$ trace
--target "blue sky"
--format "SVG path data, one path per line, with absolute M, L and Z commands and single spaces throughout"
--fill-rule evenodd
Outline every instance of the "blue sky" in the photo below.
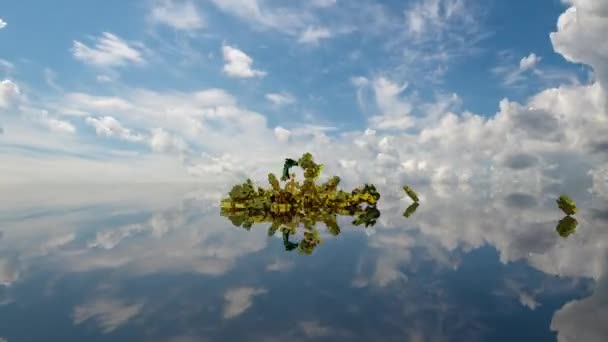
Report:
M 250 23 L 223 11 L 209 2 L 194 3 L 188 9 L 195 9 L 200 22 L 184 32 L 160 23 L 152 23 L 150 17 L 156 3 L 149 1 L 111 1 L 98 6 L 70 1 L 48 4 L 31 3 L 27 1 L 3 5 L 3 20 L 16 23 L 6 27 L 2 35 L 3 59 L 22 65 L 17 75 L 41 91 L 48 91 L 44 76 L 44 69 L 55 71 L 61 84 L 77 88 L 86 87 L 100 93 L 106 88 L 94 81 L 99 72 L 73 58 L 71 50 L 74 39 L 89 45 L 104 32 L 109 32 L 127 41 L 139 41 L 152 50 L 149 63 L 145 67 L 120 69 L 121 85 L 147 88 L 188 90 L 203 87 L 217 87 L 229 89 L 245 104 L 259 110 L 269 110 L 263 94 L 283 89 L 298 97 L 300 104 L 293 114 L 304 111 L 314 111 L 328 120 L 357 127 L 361 125 L 359 113 L 349 79 L 354 76 L 396 72 L 427 96 L 435 92 L 457 92 L 463 99 L 466 107 L 482 115 L 494 115 L 499 100 L 505 96 L 521 99 L 541 86 L 535 81 L 517 90 L 512 87 L 502 87 L 492 68 L 517 63 L 532 52 L 543 58 L 543 68 L 576 74 L 578 68 L 568 65 L 561 56 L 553 51 L 548 33 L 555 29 L 557 17 L 565 7 L 557 0 L 531 3 L 526 1 L 467 3 L 465 11 L 475 19 L 474 33 L 466 34 L 456 26 L 445 30 L 452 34 L 481 40 L 476 44 L 467 47 L 445 38 L 445 43 L 453 46 L 451 53 L 459 55 L 444 61 L 425 61 L 423 55 L 406 64 L 409 45 L 406 41 L 393 47 L 381 28 L 371 34 L 361 27 L 366 17 L 349 24 L 345 11 L 357 11 L 353 6 L 339 3 L 312 12 L 311 28 L 322 28 L 333 23 L 335 18 L 345 23 L 336 25 L 335 30 L 352 30 L 315 43 L 298 43 L 298 32 L 288 33 L 291 28 L 269 28 L 261 23 Z M 221 47 L 224 43 L 238 47 L 254 59 L 259 68 L 267 72 L 267 77 L 258 82 L 243 82 L 231 80 L 222 73 Z M 394 23 L 390 24 L 381 17 L 370 19 L 382 21 L 371 25 L 396 25 L 386 31 L 403 34 L 402 40 L 408 40 L 405 13 L 416 5 L 416 1 L 387 1 L 378 3 Z M 413 54 L 443 52 L 440 48 L 428 45 L 417 47 Z M 445 69 L 445 73 L 431 80 L 426 73 L 438 68 Z M 34 7 L 49 6 L 33 13 L 27 9 Z M 57 8 L 63 9 L 56 14 L 49 16 Z M 297 14 L 300 9 L 286 7 Z M 302 23 L 302 31 L 309 27 Z
M 392 146 L 404 139 L 421 147 L 426 155 L 444 159 L 451 152 L 438 145 L 423 146 L 432 140 L 450 141 L 461 129 L 474 130 L 475 122 L 483 122 L 485 133 L 469 137 L 465 151 L 475 150 L 486 136 L 524 132 L 530 137 L 544 134 L 513 126 L 492 133 L 492 123 L 506 107 L 499 106 L 503 98 L 529 109 L 528 102 L 546 89 L 599 91 L 605 71 L 606 52 L 592 53 L 593 46 L 602 46 L 600 30 L 606 26 L 605 1 L 572 0 L 522 1 L 430 0 L 349 2 L 342 0 L 319 0 L 303 2 L 264 0 L 175 0 L 107 1 L 100 5 L 64 0 L 46 4 L 28 0 L 0 4 L 0 61 L 0 79 L 4 80 L 1 106 L 4 147 L 1 152 L 14 160 L 11 170 L 16 182 L 38 177 L 18 175 L 17 169 L 36 167 L 35 155 L 64 170 L 57 156 L 79 165 L 89 160 L 126 165 L 170 163 L 170 175 L 158 173 L 155 180 L 191 177 L 202 172 L 238 172 L 239 159 L 256 154 L 262 164 L 281 151 L 326 150 L 329 143 L 334 151 L 352 151 L 355 141 L 374 135 L 376 151 L 354 155 L 340 165 L 387 156 L 399 165 L 407 162 L 408 151 L 382 152 L 381 141 Z M 569 9 L 577 9 L 577 24 L 559 28 L 557 19 L 567 16 Z M 443 169 L 458 170 L 459 166 L 449 164 L 430 166 L 431 174 Z M 582 148 L 580 139 L 573 138 L 555 145 Z M 554 117 L 564 117 L 546 101 L 537 100 Z M 523 113 L 521 123 L 543 121 L 532 113 Z M 26 165 L 18 165 L 25 154 L 31 156 Z M 502 154 L 492 146 L 486 156 Z M 583 146 L 602 146 L 603 141 L 593 141 Z M 590 106 L 603 110 L 594 97 Z M 596 120 L 606 113 L 588 114 Z M 119 177 L 122 172 L 105 171 Z M 428 164 L 432 157 L 420 157 Z M 487 166 L 489 161 L 475 161 Z

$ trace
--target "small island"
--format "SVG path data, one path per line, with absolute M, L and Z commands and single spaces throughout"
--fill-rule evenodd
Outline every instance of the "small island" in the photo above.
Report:
M 339 176 L 333 176 L 323 184 L 315 184 L 323 168 L 323 164 L 317 164 L 310 153 L 305 153 L 298 160 L 290 159 L 285 160 L 281 179 L 283 186 L 272 172 L 267 175 L 270 187 L 264 188 L 260 186 L 256 187 L 249 178 L 242 184 L 235 185 L 229 193 L 229 197 L 222 200 L 220 205 L 221 215 L 226 217 L 236 226 L 249 230 L 255 223 L 269 223 L 268 236 L 274 236 L 278 230 L 282 232 L 285 249 L 289 251 L 296 249 L 301 253 L 310 254 L 321 242 L 320 235 L 316 227 L 317 222 L 323 222 L 333 236 L 340 234 L 340 228 L 337 223 L 337 215 L 356 217 L 351 223 L 356 226 L 373 226 L 381 214 L 376 205 L 381 196 L 373 184 L 366 184 L 347 192 L 338 188 L 340 181 Z M 294 173 L 289 173 L 290 169 L 297 166 L 304 171 L 304 180 L 300 184 Z M 296 235 L 299 226 L 304 226 L 303 239 L 297 243 L 291 242 L 290 237 Z

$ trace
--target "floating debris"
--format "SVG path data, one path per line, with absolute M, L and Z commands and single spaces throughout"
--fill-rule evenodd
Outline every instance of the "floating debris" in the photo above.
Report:
M 557 203 L 559 208 L 567 215 L 571 215 L 575 214 L 578 210 L 574 201 L 571 197 L 565 194 L 563 194 L 558 198 Z
M 406 185 L 407 186 L 403 186 L 403 188 L 407 195 L 415 202 L 419 202 L 419 199 L 417 195 L 412 188 Z

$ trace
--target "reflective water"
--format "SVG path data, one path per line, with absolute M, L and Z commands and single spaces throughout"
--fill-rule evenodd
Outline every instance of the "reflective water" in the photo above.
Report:
M 0 336 L 7 341 L 338 341 L 578 341 L 599 342 L 608 340 L 608 288 L 607 284 L 608 210 L 605 202 L 582 192 L 574 195 L 580 210 L 575 216 L 579 225 L 556 229 L 564 214 L 557 208 L 554 194 L 492 193 L 467 189 L 416 188 L 421 197 L 419 207 L 407 209 L 412 203 L 398 187 L 393 193 L 381 189 L 380 216 L 374 226 L 352 225 L 353 217 L 338 217 L 339 235 L 322 225 L 316 227 L 321 242 L 308 254 L 289 246 L 303 241 L 303 229 L 286 239 L 280 231 L 268 237 L 269 224 L 254 225 L 249 229 L 234 226 L 230 220 L 219 215 L 219 200 L 231 187 L 226 183 L 223 194 L 203 188 L 164 185 L 104 186 L 2 187 L 0 201 Z

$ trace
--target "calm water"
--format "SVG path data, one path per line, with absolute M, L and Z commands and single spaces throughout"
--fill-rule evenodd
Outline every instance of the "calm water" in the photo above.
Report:
M 0 336 L 7 341 L 307 341 L 516 341 L 608 341 L 608 288 L 607 283 L 608 211 L 605 203 L 582 192 L 573 194 L 579 205 L 577 232 L 563 239 L 555 229 L 563 215 L 555 204 L 555 194 L 490 192 L 467 189 L 418 188 L 422 204 L 408 219 L 401 214 L 412 203 L 398 192 L 382 191 L 380 220 L 374 227 L 351 226 L 352 217 L 339 218 L 341 233 L 334 237 L 323 227 L 319 227 L 322 243 L 310 255 L 286 250 L 281 233 L 268 237 L 268 224 L 254 226 L 249 230 L 235 226 L 218 212 L 219 192 L 183 186 L 3 187 L 0 202 Z M 296 244 L 301 236 L 290 237 Z

